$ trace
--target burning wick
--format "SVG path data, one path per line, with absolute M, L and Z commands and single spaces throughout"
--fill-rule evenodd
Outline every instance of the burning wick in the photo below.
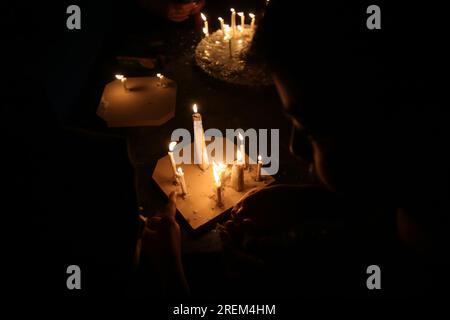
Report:
M 121 81 L 123 85 L 124 90 L 127 91 L 128 91 L 128 88 L 126 84 L 127 80 L 127 78 L 122 75 L 115 75 L 116 79 Z

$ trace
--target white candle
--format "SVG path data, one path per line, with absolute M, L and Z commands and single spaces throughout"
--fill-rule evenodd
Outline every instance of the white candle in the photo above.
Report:
M 214 160 L 213 163 L 213 172 L 215 183 L 216 199 L 218 207 L 223 206 L 222 197 L 222 186 L 221 177 L 222 171 L 221 166 L 219 166 Z
M 262 159 L 261 155 L 258 155 L 257 167 L 256 176 L 256 181 L 261 181 L 261 171 L 262 163 Z
M 206 16 L 202 13 L 201 12 L 201 17 L 204 22 L 204 26 L 203 31 L 206 37 L 209 36 L 209 29 L 208 22 Z
M 236 34 L 236 13 L 234 9 L 235 8 L 232 8 L 230 9 L 231 13 L 231 22 L 232 36 L 234 37 Z
M 127 78 L 122 75 L 115 75 L 116 79 L 120 80 L 122 83 L 123 87 L 125 91 L 128 91 L 128 88 L 126 84 L 127 80 Z
M 202 118 L 198 110 L 197 104 L 193 104 L 193 109 L 194 113 L 193 114 L 194 140 L 194 162 L 199 164 L 199 166 L 202 170 L 206 170 L 209 166 L 209 161 L 207 153 L 202 122 Z
M 245 17 L 244 12 L 239 12 L 238 15 L 240 16 L 241 20 L 241 27 L 242 29 L 241 31 L 242 33 L 245 27 Z
M 184 175 L 184 173 L 181 167 L 178 167 L 177 171 L 177 175 L 178 181 L 181 187 L 182 193 L 182 195 L 186 195 L 187 193 L 187 189 L 185 180 Z
M 255 15 L 253 13 L 249 13 L 249 15 L 251 19 L 251 23 L 250 27 L 251 31 L 254 31 L 255 25 Z
M 220 27 L 222 32 L 225 33 L 224 24 L 224 19 L 220 17 L 218 19 L 220 23 Z
M 158 86 L 163 87 L 165 87 L 165 82 L 164 78 L 165 78 L 161 73 L 157 73 L 157 76 L 159 80 L 158 82 Z
M 177 177 L 177 173 L 176 164 L 173 155 L 173 151 L 177 143 L 178 142 L 171 142 L 169 145 L 169 151 L 168 153 L 172 168 L 175 179 Z
M 245 143 L 243 135 L 239 132 L 238 136 L 239 138 L 239 142 L 240 152 L 242 156 L 242 164 L 246 165 L 245 164 Z
M 244 187 L 244 165 L 242 162 L 242 157 L 241 152 L 239 149 L 237 152 L 237 159 L 234 163 L 232 168 L 231 179 L 231 185 L 235 190 L 239 192 L 243 191 Z

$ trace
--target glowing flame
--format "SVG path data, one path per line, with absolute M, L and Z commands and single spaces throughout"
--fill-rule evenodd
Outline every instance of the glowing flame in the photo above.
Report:
M 116 79 L 123 81 L 127 79 L 122 75 L 118 74 L 119 75 L 115 75 Z
M 193 108 L 194 113 L 198 113 L 198 108 L 196 103 L 195 105 L 194 103 Z
M 220 17 L 217 19 L 221 22 L 225 21 L 224 20 L 224 19 Z
M 202 13 L 201 12 L 201 17 L 203 21 L 206 21 L 207 20 L 206 16 Z
M 170 142 L 169 147 L 169 151 L 172 152 L 173 152 L 174 149 L 177 143 L 178 142 L 172 141 L 174 142 Z
M 244 139 L 243 135 L 239 132 L 238 135 L 240 141 L 243 141 Z
M 157 73 L 157 77 L 160 79 L 162 79 L 164 77 L 161 73 Z
M 221 185 L 221 176 L 224 171 L 225 171 L 226 167 L 226 165 L 222 163 L 217 164 L 214 160 L 213 162 L 213 173 L 215 182 L 217 187 L 220 187 Z
M 236 9 L 232 8 L 229 10 L 233 13 L 236 11 L 234 10 Z
M 262 161 L 262 156 L 260 155 L 258 155 L 258 161 Z
M 242 162 L 242 154 L 240 150 L 238 148 L 237 153 L 237 160 L 238 162 Z
M 255 17 L 255 14 L 251 13 L 249 13 L 249 17 L 252 19 L 256 18 Z
M 241 17 L 244 16 L 244 12 L 240 12 L 237 14 Z
M 213 162 L 213 172 L 214 178 L 216 185 L 217 186 L 221 186 L 220 171 L 221 171 L 219 166 L 214 160 Z

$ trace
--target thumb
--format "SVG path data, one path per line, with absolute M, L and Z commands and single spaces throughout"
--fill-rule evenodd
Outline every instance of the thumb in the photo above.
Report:
M 175 218 L 176 210 L 176 205 L 177 193 L 174 191 L 170 193 L 169 197 L 169 201 L 164 211 L 165 211 L 165 216 L 169 218 Z

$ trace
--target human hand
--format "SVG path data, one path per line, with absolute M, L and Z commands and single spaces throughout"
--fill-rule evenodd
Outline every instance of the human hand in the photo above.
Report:
M 169 201 L 165 208 L 158 214 L 146 220 L 145 226 L 142 235 L 142 254 L 147 255 L 154 261 L 158 268 L 163 270 L 173 266 L 176 267 L 181 267 L 181 235 L 180 228 L 175 219 L 176 209 L 176 200 L 177 194 L 173 191 L 169 196 Z

